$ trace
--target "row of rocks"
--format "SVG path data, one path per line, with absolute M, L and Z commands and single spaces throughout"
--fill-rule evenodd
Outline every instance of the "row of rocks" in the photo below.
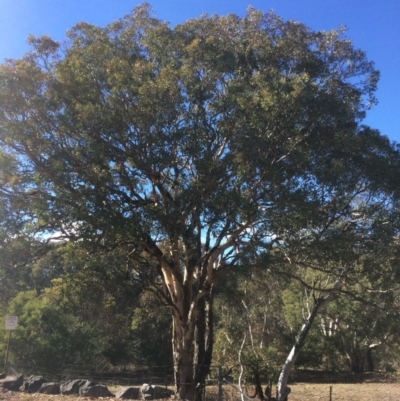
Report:
M 17 391 L 23 386 L 25 392 L 32 393 L 38 393 L 56 395 L 56 394 L 73 395 L 71 394 L 95 398 L 104 397 L 114 397 L 124 399 L 137 399 L 152 400 L 156 399 L 169 398 L 173 395 L 173 391 L 156 385 L 143 384 L 141 388 L 129 387 L 123 389 L 116 394 L 111 393 L 106 386 L 97 383 L 89 380 L 81 379 L 70 380 L 61 384 L 53 382 L 45 382 L 44 378 L 40 376 L 30 376 L 28 380 L 24 383 L 24 377 L 21 375 L 6 378 L 0 383 L 5 390 Z

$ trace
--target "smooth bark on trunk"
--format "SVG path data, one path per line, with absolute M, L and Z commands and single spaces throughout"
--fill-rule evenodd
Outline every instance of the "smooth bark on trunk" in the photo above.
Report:
M 209 371 L 211 362 L 213 342 L 213 323 L 212 302 L 215 273 L 223 262 L 223 258 L 218 259 L 227 248 L 231 247 L 236 237 L 248 227 L 244 224 L 225 241 L 223 245 L 211 248 L 203 255 L 200 237 L 201 229 L 198 230 L 198 241 L 194 245 L 191 237 L 186 237 L 182 244 L 177 240 L 171 242 L 169 251 L 161 250 L 153 240 L 148 236 L 143 243 L 145 250 L 156 260 L 159 272 L 162 277 L 165 290 L 165 298 L 169 304 L 172 315 L 172 339 L 174 370 L 175 388 L 176 395 L 179 399 L 194 400 L 196 395 L 196 388 L 201 388 Z M 185 256 L 186 262 L 182 264 L 182 252 Z
M 289 354 L 282 368 L 278 381 L 276 395 L 276 401 L 285 401 L 290 393 L 291 389 L 287 385 L 290 373 L 293 367 L 297 357 L 303 345 L 311 327 L 319 310 L 325 306 L 337 297 L 341 288 L 347 273 L 347 270 L 343 270 L 335 282 L 328 296 L 316 299 L 313 308 L 309 314 L 308 318 L 302 327 L 296 341 Z
M 287 385 L 290 373 L 293 367 L 297 357 L 304 343 L 310 329 L 319 310 L 323 304 L 324 299 L 318 299 L 315 303 L 313 308 L 307 320 L 303 325 L 301 329 L 297 339 L 288 356 L 285 362 L 278 380 L 276 396 L 276 401 L 285 401 L 291 390 Z

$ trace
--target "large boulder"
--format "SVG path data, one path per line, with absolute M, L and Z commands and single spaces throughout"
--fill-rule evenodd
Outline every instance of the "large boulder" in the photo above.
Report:
M 141 390 L 141 394 L 143 399 L 146 400 L 152 400 L 164 398 L 170 398 L 174 393 L 173 391 L 166 388 L 155 385 L 151 385 L 146 383 L 142 385 Z
M 93 385 L 95 386 L 90 386 L 81 388 L 80 391 L 80 395 L 83 396 L 96 398 L 101 397 L 114 397 L 114 394 L 110 392 L 106 386 L 102 385 Z
M 126 388 L 121 390 L 116 394 L 116 398 L 129 399 L 139 399 L 141 398 L 141 394 L 138 388 L 132 387 L 128 387 Z
M 23 384 L 24 380 L 24 379 L 23 375 L 16 375 L 18 376 L 13 376 L 7 377 L 3 380 L 2 385 L 3 389 L 13 391 L 18 391 Z
M 82 379 L 76 379 L 74 380 L 70 380 L 60 385 L 60 393 L 66 395 L 70 395 L 72 394 L 79 395 L 81 389 L 96 385 L 97 383 L 88 380 Z
M 54 395 L 60 394 L 60 383 L 50 382 L 48 383 L 43 383 L 40 389 L 39 388 L 39 393 L 45 394 Z
M 29 393 L 34 393 L 38 392 L 42 385 L 45 381 L 43 377 L 41 376 L 30 376 L 28 380 L 24 383 L 24 391 L 28 392 Z

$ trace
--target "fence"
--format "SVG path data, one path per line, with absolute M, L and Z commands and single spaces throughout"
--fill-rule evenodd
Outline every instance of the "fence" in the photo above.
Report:
M 73 379 L 89 379 L 108 386 L 115 393 L 119 387 L 131 386 L 138 388 L 144 383 L 153 384 L 171 389 L 175 388 L 172 366 L 129 366 L 117 368 L 111 370 L 107 368 L 94 370 L 93 368 L 80 365 L 72 365 L 49 369 L 33 364 L 14 363 L 7 366 L 8 372 L 12 374 L 21 373 L 26 377 L 33 375 L 41 375 L 48 381 L 62 382 Z M 240 400 L 249 401 L 254 400 L 255 386 L 249 374 L 242 380 L 242 391 L 238 385 L 239 366 L 227 371 L 218 366 L 211 366 L 211 370 L 201 394 L 204 401 L 233 401 Z M 313 372 L 309 376 L 312 380 L 304 380 L 306 377 L 303 372 L 297 376 L 308 384 L 292 384 L 293 393 L 289 397 L 291 401 L 332 401 L 338 399 L 347 399 L 339 395 L 339 391 L 344 391 L 343 386 L 354 389 L 359 388 L 358 392 L 366 392 L 365 384 L 361 384 L 361 380 L 351 379 L 351 375 L 347 375 L 348 380 L 337 380 L 346 377 L 344 373 L 336 375 L 336 380 L 330 381 L 335 377 L 327 375 L 324 385 L 320 375 Z M 379 398 L 392 401 L 400 399 L 400 389 L 394 396 L 391 392 L 388 397 Z M 379 391 L 382 391 L 382 376 L 376 378 L 379 383 Z M 378 398 L 363 398 L 359 396 L 359 400 L 370 400 Z M 262 386 L 265 393 L 266 382 L 262 381 Z M 368 381 L 371 386 L 371 376 Z M 274 395 L 274 388 L 271 394 Z M 388 388 L 391 383 L 387 383 Z
M 26 377 L 32 375 L 43 376 L 46 381 L 55 381 L 61 383 L 73 379 L 85 379 L 94 381 L 111 387 L 128 386 L 139 387 L 144 383 L 153 384 L 171 389 L 174 389 L 174 380 L 173 367 L 169 366 L 161 366 L 139 365 L 115 368 L 111 370 L 107 368 L 101 369 L 78 365 L 61 366 L 56 368 L 24 363 L 8 363 L 7 370 L 9 374 L 14 374 L 21 373 Z M 236 399 L 240 399 L 241 394 L 237 385 L 233 382 L 233 378 L 224 374 L 223 369 L 219 366 L 211 366 L 209 374 L 202 392 L 202 399 L 209 401 L 224 401 Z
M 138 386 L 144 383 L 156 384 L 170 387 L 174 385 L 173 367 L 169 366 L 161 366 L 141 365 L 118 367 L 111 369 L 107 366 L 94 368 L 90 366 L 78 365 L 68 365 L 56 367 L 49 367 L 36 364 L 18 363 L 8 364 L 7 369 L 12 373 L 21 373 L 25 376 L 36 375 L 42 376 L 49 381 L 63 382 L 71 379 L 82 378 L 98 382 L 102 384 L 113 386 Z

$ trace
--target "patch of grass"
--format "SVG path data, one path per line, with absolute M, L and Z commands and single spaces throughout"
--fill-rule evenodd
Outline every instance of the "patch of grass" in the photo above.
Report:
M 332 401 L 346 400 L 347 401 L 374 401 L 378 400 L 391 401 L 396 401 L 400 400 L 400 384 L 396 383 L 366 383 L 348 384 L 336 383 L 331 385 L 332 387 Z M 330 384 L 325 384 L 300 383 L 291 385 L 292 392 L 289 397 L 289 401 L 329 401 L 330 389 Z

